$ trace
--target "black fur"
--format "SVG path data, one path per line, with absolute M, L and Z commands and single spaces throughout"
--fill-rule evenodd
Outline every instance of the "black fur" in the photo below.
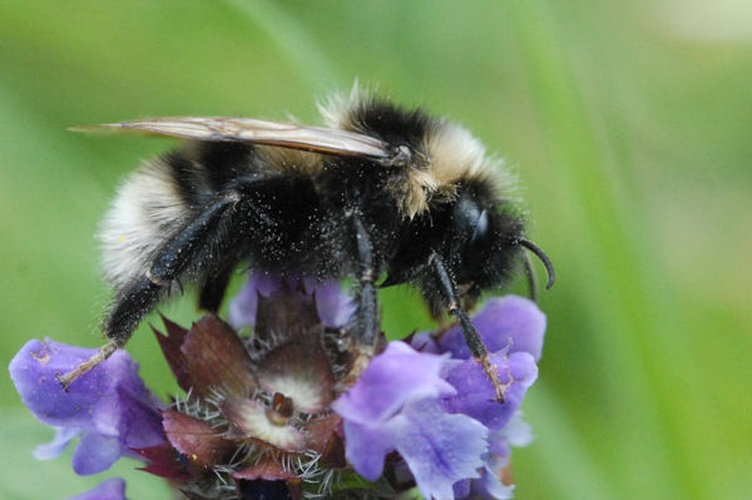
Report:
M 464 324 L 470 324 L 457 301 L 476 298 L 483 291 L 502 285 L 512 274 L 523 250 L 524 222 L 515 207 L 495 196 L 493 187 L 476 179 L 458 183 L 456 199 L 433 203 L 428 211 L 410 220 L 399 207 L 410 168 L 428 168 L 422 165 L 387 168 L 377 163 L 357 157 L 323 157 L 321 167 L 315 174 L 293 173 L 288 169 L 270 168 L 252 145 L 220 142 L 191 142 L 162 158 L 191 212 L 168 233 L 142 276 L 119 289 L 104 326 L 106 336 L 122 346 L 141 320 L 169 290 L 188 278 L 197 281 L 201 290 L 201 306 L 213 310 L 220 306 L 230 273 L 236 266 L 249 264 L 256 269 L 282 275 L 314 276 L 322 280 L 354 278 L 359 307 L 350 329 L 355 340 L 371 345 L 378 336 L 377 280 L 385 278 L 382 285 L 410 283 L 420 290 L 435 315 L 449 309 Z M 438 123 L 420 111 L 405 111 L 388 103 L 367 101 L 352 113 L 352 129 L 424 155 L 424 139 Z

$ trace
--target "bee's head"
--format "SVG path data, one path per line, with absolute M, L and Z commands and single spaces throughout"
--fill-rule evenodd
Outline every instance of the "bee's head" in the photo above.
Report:
M 526 252 L 530 252 L 540 259 L 544 266 L 548 275 L 547 289 L 552 285 L 555 277 L 553 265 L 544 252 L 525 237 L 525 221 L 521 214 L 509 203 L 494 198 L 483 191 L 483 186 L 463 186 L 456 202 L 452 205 L 450 238 L 445 247 L 446 256 L 457 283 L 470 298 L 476 298 L 481 291 L 502 285 L 512 276 L 519 265 L 524 265 L 531 277 L 530 261 Z M 535 295 L 536 284 L 531 280 L 531 296 Z
M 524 218 L 511 206 L 507 206 L 481 192 L 468 186 L 463 186 L 451 210 L 451 227 L 445 248 L 446 256 L 457 283 L 470 295 L 476 295 L 480 291 L 501 285 L 512 275 L 518 266 L 522 250 L 518 242 L 523 238 L 525 227 Z

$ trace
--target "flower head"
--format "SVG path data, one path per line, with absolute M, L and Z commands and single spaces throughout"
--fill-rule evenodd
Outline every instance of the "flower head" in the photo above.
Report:
M 268 277 L 252 279 L 231 304 L 231 320 L 236 327 L 253 327 L 248 338 L 212 314 L 185 328 L 164 319 L 164 333 L 154 330 L 161 349 L 184 394 L 163 405 L 151 395 L 137 374 L 137 365 L 121 350 L 63 391 L 55 376 L 90 358 L 94 351 L 51 342 L 30 341 L 11 362 L 11 375 L 25 403 L 40 420 L 58 429 L 55 441 L 36 450 L 39 458 L 52 458 L 79 435 L 81 439 L 73 459 L 74 470 L 83 474 L 101 472 L 123 455 L 136 456 L 145 462 L 143 470 L 167 479 L 174 488 L 191 498 L 309 497 L 343 495 L 390 497 L 416 487 L 425 497 L 510 497 L 513 487 L 506 479 L 510 446 L 529 443 L 529 430 L 520 419 L 519 409 L 524 394 L 536 378 L 546 319 L 531 302 L 514 297 L 490 301 L 474 320 L 505 389 L 503 405 L 495 401 L 495 390 L 479 363 L 471 357 L 458 328 L 389 343 L 379 356 L 360 351 L 345 329 L 354 310 L 353 301 L 332 284 L 321 286 L 311 281 Z M 80 498 L 123 498 L 124 483 L 113 478 Z
M 455 390 L 439 376 L 446 357 L 419 353 L 405 343 L 397 341 L 389 344 L 384 352 L 373 359 L 354 386 L 333 404 L 333 409 L 343 416 L 347 458 L 361 475 L 372 482 L 382 476 L 385 456 L 395 450 L 404 459 L 422 493 L 428 497 L 445 498 L 452 495 L 452 485 L 457 481 L 478 475 L 476 470 L 484 464 L 481 457 L 487 448 L 487 429 L 480 423 L 467 416 L 447 413 L 440 405 L 440 397 L 455 394 Z
M 315 295 L 315 305 L 319 320 L 325 326 L 331 328 L 341 328 L 355 312 L 355 304 L 351 297 L 341 292 L 340 285 L 334 282 L 319 283 L 314 278 L 304 278 L 298 281 L 298 285 L 303 293 L 309 295 Z M 239 329 L 247 326 L 254 327 L 256 322 L 259 300 L 267 299 L 274 293 L 279 291 L 290 284 L 290 280 L 281 280 L 277 277 L 266 274 L 253 274 L 230 304 L 229 315 L 230 324 Z
M 503 404 L 496 400 L 494 387 L 480 364 L 472 358 L 458 326 L 439 334 L 420 334 L 412 338 L 412 347 L 400 342 L 391 342 L 383 353 L 373 359 L 354 386 L 331 406 L 343 417 L 347 460 L 367 479 L 374 480 L 382 474 L 387 456 L 394 451 L 404 461 L 424 496 L 442 498 L 455 495 L 462 497 L 481 492 L 493 497 L 503 497 L 511 493 L 511 487 L 503 484 L 501 478 L 508 464 L 509 442 L 522 443 L 509 437 L 510 422 L 518 413 L 524 394 L 537 377 L 536 361 L 541 355 L 545 318 L 531 301 L 517 297 L 492 299 L 473 321 L 490 353 L 492 363 L 505 387 Z
M 52 442 L 37 448 L 34 455 L 41 460 L 57 457 L 77 436 L 81 439 L 73 455 L 72 464 L 75 472 L 82 475 L 94 474 L 106 470 L 121 456 L 137 456 L 136 449 L 164 443 L 159 406 L 138 375 L 138 366 L 126 351 L 116 352 L 110 360 L 99 369 L 85 375 L 66 392 L 55 377 L 88 359 L 96 350 L 70 346 L 48 340 L 44 341 L 32 340 L 26 344 L 10 363 L 10 374 L 25 404 L 40 421 L 55 428 L 56 436 Z
M 489 447 L 485 456 L 485 469 L 480 479 L 457 484 L 455 488 L 458 497 L 466 496 L 470 492 L 486 492 L 490 497 L 506 498 L 511 496 L 512 486 L 503 484 L 502 477 L 506 475 L 511 446 L 526 446 L 531 440 L 529 428 L 520 418 L 520 407 L 525 394 L 538 375 L 537 361 L 541 358 L 546 322 L 545 316 L 532 301 L 516 296 L 490 299 L 485 307 L 472 320 L 491 356 L 492 363 L 497 367 L 500 381 L 505 384 L 504 401 L 501 405 L 494 398 L 495 392 L 478 363 L 473 360 L 458 328 L 454 327 L 439 335 L 423 334 L 414 336 L 412 343 L 417 349 L 438 353 L 450 353 L 452 358 L 447 364 L 444 377 L 456 390 L 455 395 L 444 398 L 442 402 L 447 411 L 464 414 L 476 419 L 489 429 Z
M 332 473 L 345 467 L 339 430 L 340 418 L 329 410 L 339 375 L 344 371 L 338 364 L 338 353 L 318 315 L 315 298 L 292 283 L 258 282 L 253 308 L 254 336 L 245 340 L 231 327 L 215 316 L 206 316 L 188 330 L 165 320 L 166 334 L 156 333 L 173 372 L 187 393 L 164 412 L 164 428 L 169 445 L 142 451 L 149 463 L 145 470 L 172 480 L 181 491 L 203 497 L 241 495 L 248 498 L 267 490 L 316 494 L 328 492 Z

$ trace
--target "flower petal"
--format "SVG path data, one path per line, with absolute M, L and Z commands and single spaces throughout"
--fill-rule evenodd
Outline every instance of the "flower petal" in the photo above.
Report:
M 446 357 L 418 352 L 403 342 L 395 341 L 388 344 L 384 352 L 373 358 L 354 386 L 332 404 L 332 408 L 346 419 L 370 425 L 375 425 L 393 416 L 407 401 L 455 393 L 454 389 L 439 376 Z
M 533 440 L 532 427 L 522 419 L 522 412 L 518 411 L 513 416 L 511 420 L 502 430 L 502 438 L 512 446 L 517 447 L 524 447 L 529 445 Z
M 139 457 L 136 453 L 131 453 L 131 450 L 155 446 L 165 441 L 161 412 L 161 404 L 149 393 L 141 392 L 138 387 L 134 387 L 132 383 L 125 382 L 117 386 L 117 407 L 120 411 L 118 426 L 118 431 L 121 441 L 127 449 L 130 456 Z
M 472 322 L 476 327 L 488 351 L 495 352 L 507 347 L 510 353 L 517 352 L 529 352 L 537 362 L 541 357 L 546 321 L 546 317 L 533 301 L 519 296 L 510 295 L 503 297 L 490 299 L 482 310 L 472 318 Z M 467 359 L 472 356 L 466 343 L 461 328 L 455 326 L 442 335 L 438 342 L 442 352 L 451 352 L 454 358 Z
M 103 435 L 95 432 L 83 432 L 80 442 L 73 454 L 72 461 L 73 470 L 79 475 L 90 475 L 99 473 L 105 471 L 110 467 L 121 457 L 123 449 L 120 441 L 118 435 L 110 436 Z
M 488 447 L 488 429 L 479 422 L 465 415 L 448 413 L 439 402 L 440 395 L 448 397 L 454 393 L 439 376 L 447 357 L 417 352 L 406 344 L 398 341 L 389 343 L 385 351 L 373 359 L 354 386 L 331 405 L 343 417 L 346 452 L 346 456 L 357 472 L 372 482 L 382 474 L 386 455 L 395 449 L 404 458 L 422 493 L 427 497 L 452 497 L 452 484 L 462 479 L 479 476 L 476 469 L 483 466 L 483 457 Z
M 125 500 L 125 481 L 121 478 L 110 478 L 101 483 L 93 489 L 69 499 L 70 500 Z
M 481 478 L 464 481 L 455 484 L 454 491 L 456 498 L 489 498 L 497 500 L 506 500 L 514 498 L 514 484 L 505 485 L 499 476 L 487 467 L 480 469 Z
M 269 298 L 272 294 L 281 290 L 286 286 L 292 289 L 296 289 L 295 283 L 302 283 L 305 295 L 315 296 L 316 307 L 321 323 L 330 328 L 339 328 L 345 325 L 356 309 L 356 305 L 350 296 L 342 292 L 340 284 L 335 282 L 322 283 L 314 278 L 295 279 L 291 277 L 282 278 L 260 273 L 253 273 L 237 295 L 230 304 L 229 313 L 229 321 L 234 327 L 239 329 L 246 326 L 255 327 L 258 315 L 259 298 Z
M 41 422 L 53 426 L 88 426 L 92 419 L 91 415 L 100 398 L 99 390 L 102 386 L 109 385 L 104 370 L 93 370 L 79 378 L 67 393 L 55 377 L 85 361 L 95 353 L 96 349 L 87 349 L 60 344 L 49 340 L 42 342 L 36 339 L 27 342 L 11 361 L 9 368 L 11 376 L 24 403 Z M 111 359 L 119 355 L 117 351 Z
M 394 438 L 392 434 L 393 430 L 384 428 L 384 426 L 373 426 L 360 423 L 356 421 L 345 419 L 343 427 L 345 436 L 345 451 L 347 459 L 361 476 L 370 481 L 376 481 L 383 473 L 385 456 L 395 449 Z
M 81 433 L 81 429 L 76 427 L 56 427 L 55 429 L 56 433 L 54 439 L 49 443 L 37 446 L 33 453 L 35 458 L 39 460 L 46 460 L 55 458 L 61 454 L 71 441 Z
M 473 417 L 495 432 L 505 426 L 519 409 L 526 391 L 537 378 L 537 367 L 532 356 L 526 352 L 516 352 L 506 357 L 503 351 L 492 356 L 491 361 L 497 367 L 501 382 L 507 386 L 504 395 L 504 403 L 500 404 L 495 400 L 495 390 L 480 364 L 471 358 L 453 367 L 446 375 L 446 380 L 456 388 L 456 394 L 443 399 L 444 406 L 452 413 L 461 413 Z
M 448 414 L 435 399 L 426 399 L 410 403 L 400 415 L 394 419 L 393 425 L 397 436 L 396 449 L 405 460 L 414 476 L 419 489 L 426 498 L 453 498 L 452 484 L 463 479 L 478 477 L 477 469 L 483 466 L 483 456 L 488 446 L 487 438 L 488 430 L 479 422 L 465 415 Z
M 75 381 L 66 392 L 55 376 L 66 372 L 90 358 L 98 350 L 81 348 L 49 341 L 32 340 L 25 345 L 10 363 L 11 376 L 24 402 L 39 420 L 60 429 L 53 443 L 38 448 L 37 457 L 48 458 L 58 454 L 74 436 L 80 434 L 82 438 L 73 455 L 73 469 L 80 474 L 94 474 L 107 469 L 123 454 L 133 455 L 129 447 L 136 445 L 155 445 L 164 441 L 157 401 L 148 391 L 138 375 L 138 366 L 126 351 L 118 350 L 107 360 Z
M 331 282 L 309 288 L 308 283 L 306 287 L 315 297 L 317 311 L 322 323 L 327 327 L 334 328 L 340 328 L 344 326 L 355 312 L 357 307 L 355 302 L 350 295 L 343 293 L 341 287 L 338 283 Z
M 232 326 L 238 329 L 247 326 L 255 327 L 256 321 L 259 295 L 269 297 L 272 292 L 278 290 L 280 285 L 280 280 L 267 274 L 257 273 L 253 273 L 245 284 L 231 302 L 229 308 L 229 321 Z

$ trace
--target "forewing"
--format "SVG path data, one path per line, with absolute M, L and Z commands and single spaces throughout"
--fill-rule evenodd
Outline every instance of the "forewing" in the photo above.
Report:
M 387 143 L 373 137 L 343 130 L 246 118 L 204 117 L 164 117 L 100 125 L 91 127 L 75 127 L 74 131 L 93 132 L 102 131 L 131 132 L 174 137 L 193 140 L 223 142 L 243 142 L 296 149 L 320 153 L 348 156 L 362 156 L 378 160 L 385 160 L 394 155 Z

